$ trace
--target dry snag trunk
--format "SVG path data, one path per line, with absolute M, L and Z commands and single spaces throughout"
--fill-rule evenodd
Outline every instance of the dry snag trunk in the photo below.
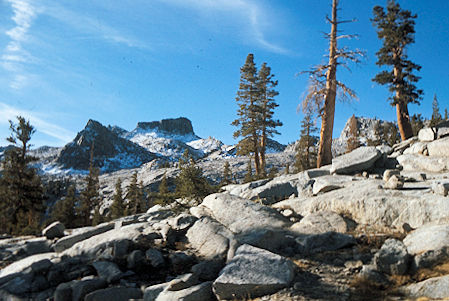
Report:
M 332 9 L 332 19 L 328 21 L 331 23 L 330 45 L 329 50 L 329 62 L 326 77 L 326 92 L 322 115 L 322 122 L 320 134 L 320 140 L 318 152 L 317 167 L 319 167 L 330 164 L 332 161 L 332 135 L 334 122 L 335 106 L 337 83 L 336 78 L 337 60 L 336 56 L 337 52 L 337 12 L 338 0 L 333 0 Z
M 346 62 L 351 61 L 356 63 L 360 63 L 360 57 L 364 56 L 365 52 L 361 50 L 350 50 L 346 47 L 338 48 L 337 41 L 342 38 L 353 38 L 357 35 L 338 35 L 338 24 L 350 22 L 355 20 L 343 21 L 339 21 L 337 15 L 339 0 L 332 0 L 332 18 L 326 17 L 327 21 L 331 24 L 331 31 L 327 36 L 329 43 L 328 64 L 325 64 L 316 66 L 309 71 L 304 71 L 300 73 L 308 73 L 310 77 L 308 92 L 302 102 L 302 108 L 304 113 L 310 110 L 316 112 L 321 119 L 321 124 L 320 137 L 318 151 L 317 166 L 318 168 L 332 163 L 332 139 L 337 91 L 339 89 L 339 98 L 343 100 L 346 99 L 356 98 L 356 93 L 343 83 L 337 80 L 337 66 L 341 65 L 349 69 Z

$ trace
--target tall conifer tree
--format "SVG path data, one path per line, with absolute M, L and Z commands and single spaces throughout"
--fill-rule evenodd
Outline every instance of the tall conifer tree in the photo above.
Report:
M 80 226 L 86 226 L 92 224 L 91 215 L 95 211 L 98 206 L 100 202 L 99 181 L 99 176 L 100 170 L 93 166 L 94 143 L 91 147 L 89 170 L 89 174 L 85 177 L 85 186 L 84 190 L 80 193 L 80 205 L 78 208 L 78 218 Z
M 257 83 L 260 94 L 259 101 L 260 111 L 259 122 L 261 130 L 260 131 L 260 157 L 259 155 L 261 175 L 264 175 L 266 171 L 266 153 L 267 139 L 275 134 L 280 134 L 275 128 L 283 125 L 281 121 L 273 119 L 274 113 L 274 109 L 279 106 L 274 99 L 279 93 L 274 89 L 278 84 L 278 80 L 274 80 L 274 76 L 271 72 L 271 68 L 265 63 L 263 63 L 258 73 Z
M 236 98 L 239 108 L 237 112 L 238 118 L 231 123 L 238 128 L 234 133 L 235 138 L 242 137 L 238 144 L 238 155 L 247 155 L 254 160 L 256 177 L 262 177 L 266 175 L 265 169 L 267 140 L 275 134 L 279 134 L 275 128 L 282 125 L 281 121 L 273 119 L 274 113 L 274 109 L 278 106 L 274 98 L 279 94 L 275 89 L 278 83 L 271 72 L 271 68 L 265 63 L 262 64 L 261 69 L 257 72 L 253 54 L 249 54 L 244 65 L 240 68 L 241 74 L 240 83 Z
M 419 77 L 413 74 L 415 70 L 419 71 L 422 67 L 409 60 L 406 50 L 407 46 L 415 42 L 414 36 L 415 32 L 415 20 L 418 17 L 407 10 L 402 10 L 398 3 L 393 0 L 389 0 L 385 11 L 383 7 L 377 6 L 373 8 L 374 17 L 372 21 L 377 28 L 378 37 L 383 41 L 383 47 L 376 54 L 379 60 L 375 63 L 379 66 L 391 66 L 392 70 L 379 72 L 373 79 L 377 83 L 388 86 L 389 90 L 393 95 L 390 99 L 390 104 L 396 107 L 397 121 L 400 134 L 402 140 L 405 140 L 413 136 L 408 109 L 408 104 L 419 103 L 423 92 L 415 86 L 419 79 Z
M 31 137 L 35 131 L 34 127 L 23 117 L 17 116 L 18 123 L 16 124 L 10 120 L 10 124 L 11 136 L 6 140 L 12 144 L 5 152 L 2 163 L 3 171 L 0 180 L 0 231 L 16 234 L 36 234 L 39 230 L 40 223 L 44 212 L 44 203 L 45 199 L 41 180 L 35 169 L 30 165 L 38 159 L 27 154 L 30 149 L 30 142 Z
M 113 198 L 113 202 L 111 206 L 111 217 L 112 219 L 116 219 L 121 217 L 124 216 L 125 210 L 125 206 L 123 197 L 122 182 L 121 178 L 118 178 L 116 182 L 115 188 L 115 192 Z
M 254 161 L 256 168 L 256 174 L 259 175 L 261 171 L 260 164 L 260 128 L 258 124 L 260 109 L 258 101 L 260 97 L 260 90 L 258 86 L 257 68 L 254 62 L 254 54 L 248 54 L 245 64 L 240 68 L 240 83 L 236 98 L 239 108 L 237 112 L 238 118 L 231 123 L 239 129 L 234 132 L 234 138 L 242 137 L 237 146 L 239 155 L 243 155 L 254 156 Z
M 64 198 L 56 202 L 53 209 L 52 214 L 53 219 L 57 220 L 64 224 L 65 228 L 72 228 L 76 226 L 75 222 L 76 218 L 76 213 L 75 209 L 77 201 L 76 192 L 76 188 L 74 184 L 73 184 L 68 187 L 67 194 Z
M 432 106 L 432 114 L 430 122 L 430 126 L 435 126 L 439 124 L 443 119 L 443 118 L 440 112 L 439 103 L 436 94 L 435 94 L 433 99 Z
M 301 134 L 299 142 L 296 151 L 296 155 L 295 168 L 297 172 L 305 170 L 312 168 L 316 165 L 317 154 L 315 150 L 316 145 L 318 141 L 316 136 L 314 135 L 317 131 L 314 120 L 312 110 L 308 110 L 305 115 L 301 123 Z
M 141 213 L 142 197 L 142 193 L 138 183 L 138 175 L 136 171 L 132 176 L 131 181 L 127 188 L 127 193 L 126 198 L 128 199 L 128 203 L 126 213 L 126 215 Z

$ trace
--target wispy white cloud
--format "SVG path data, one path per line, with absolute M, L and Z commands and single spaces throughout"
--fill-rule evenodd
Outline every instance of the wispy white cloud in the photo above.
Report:
M 12 120 L 15 121 L 16 116 L 22 116 L 30 121 L 30 122 L 36 129 L 36 130 L 61 141 L 65 143 L 71 140 L 76 134 L 59 126 L 50 122 L 46 121 L 44 116 L 38 117 L 39 113 L 29 111 L 16 108 L 0 102 L 0 124 L 8 124 L 8 120 Z
M 1 65 L 6 70 L 14 73 L 13 78 L 10 83 L 10 87 L 14 89 L 18 89 L 22 87 L 27 80 L 27 76 L 23 69 L 23 64 L 32 60 L 32 56 L 24 49 L 22 44 L 28 40 L 28 32 L 31 26 L 31 24 L 37 14 L 36 10 L 29 1 L 25 0 L 6 0 L 11 6 L 13 13 L 12 20 L 15 24 L 15 26 L 4 33 L 9 36 L 10 40 L 1 56 Z
M 261 20 L 265 20 L 269 19 L 269 13 L 261 6 L 259 2 L 248 0 L 159 0 L 165 3 L 192 8 L 202 12 L 206 15 L 208 15 L 212 12 L 226 12 L 230 18 L 240 18 L 240 22 L 246 23 L 246 27 L 240 28 L 243 30 L 247 29 L 247 38 L 254 40 L 258 44 L 262 47 L 270 51 L 283 54 L 288 53 L 288 50 L 268 40 L 265 33 L 266 24 Z
M 102 21 L 97 18 L 93 18 L 85 14 L 81 14 L 55 3 L 50 3 L 46 2 L 44 6 L 42 7 L 43 13 L 69 26 L 83 34 L 91 35 L 92 38 L 100 38 L 110 43 L 121 44 L 130 47 L 137 48 L 150 49 L 149 45 L 138 39 L 126 34 Z

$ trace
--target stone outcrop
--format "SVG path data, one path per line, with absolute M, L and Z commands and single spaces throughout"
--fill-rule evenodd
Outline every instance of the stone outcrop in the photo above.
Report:
M 424 281 L 406 286 L 401 291 L 406 295 L 413 298 L 428 298 L 432 300 L 444 300 L 449 298 L 449 275 L 441 276 L 442 277 L 431 278 Z
M 64 236 L 64 232 L 65 228 L 63 224 L 57 221 L 48 226 L 43 230 L 42 231 L 42 235 L 43 235 L 48 239 L 50 239 L 62 237 Z
M 344 233 L 348 230 L 348 226 L 345 220 L 341 216 L 334 212 L 328 211 L 319 211 L 321 212 L 312 213 L 307 215 L 299 222 L 292 225 L 290 229 L 295 232 L 303 234 L 317 234 L 329 232 L 331 231 Z
M 291 224 L 288 219 L 287 219 L 274 209 L 256 203 L 227 193 L 220 193 L 207 196 L 200 205 L 206 208 L 211 212 L 213 218 L 235 233 L 247 232 L 259 228 L 280 228 L 287 227 Z
M 344 174 L 348 174 L 360 172 L 370 169 L 379 158 L 381 157 L 382 153 L 375 147 L 360 147 L 347 154 L 337 157 L 332 160 L 332 166 L 330 170 L 331 173 Z
M 213 282 L 213 290 L 219 299 L 235 299 L 246 298 L 247 296 L 256 297 L 275 292 L 289 285 L 293 279 L 294 273 L 294 268 L 292 263 L 288 260 L 280 256 L 264 250 L 247 245 L 243 245 L 238 248 L 234 257 L 220 273 L 220 276 Z
M 387 239 L 379 251 L 375 254 L 374 261 L 378 271 L 391 275 L 403 275 L 407 273 L 409 265 L 410 255 L 408 254 L 406 246 L 400 241 L 393 239 Z

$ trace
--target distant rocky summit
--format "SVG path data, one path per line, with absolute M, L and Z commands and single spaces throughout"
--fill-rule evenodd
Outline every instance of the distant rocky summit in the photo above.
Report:
M 56 162 L 66 168 L 70 168 L 78 170 L 87 170 L 89 165 L 92 150 L 93 152 L 93 166 L 98 167 L 105 171 L 115 170 L 123 168 L 137 167 L 158 157 L 144 148 L 128 140 L 118 136 L 116 132 L 112 131 L 98 122 L 93 120 L 89 120 L 86 126 L 82 131 L 78 133 L 74 140 L 65 146 L 60 152 L 56 160 Z
M 358 132 L 357 141 L 363 146 L 367 146 L 369 141 L 374 141 L 380 138 L 377 136 L 380 134 L 382 135 L 391 128 L 396 128 L 395 124 L 392 122 L 382 120 L 374 118 L 360 117 L 355 116 Z M 333 139 L 332 150 L 333 156 L 337 156 L 343 154 L 347 151 L 348 141 L 351 136 L 351 132 L 350 128 L 351 124 L 351 118 L 349 118 L 346 123 L 338 138 Z
M 166 134 L 177 135 L 195 135 L 193 129 L 192 125 L 190 120 L 184 117 L 173 119 L 164 119 L 160 121 L 146 122 L 138 122 L 136 130 L 141 129 L 144 131 L 153 131 L 162 132 Z

